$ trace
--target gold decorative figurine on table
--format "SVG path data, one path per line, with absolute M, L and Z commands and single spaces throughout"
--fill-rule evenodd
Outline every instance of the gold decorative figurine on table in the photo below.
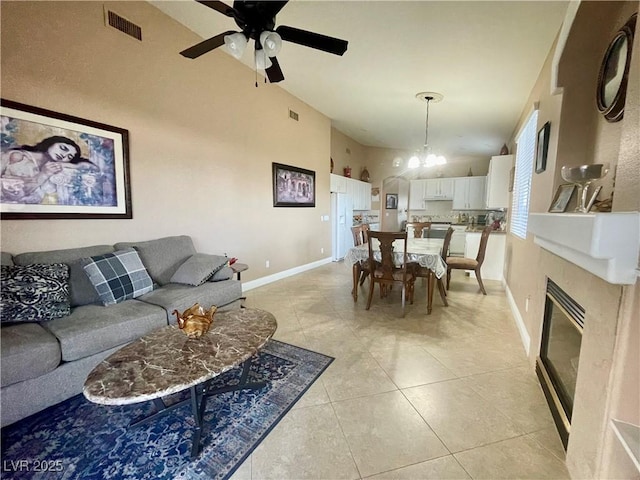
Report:
M 207 312 L 198 302 L 181 314 L 176 310 L 173 311 L 177 318 L 178 327 L 190 338 L 198 338 L 207 332 L 213 322 L 213 317 L 218 307 L 213 304 Z

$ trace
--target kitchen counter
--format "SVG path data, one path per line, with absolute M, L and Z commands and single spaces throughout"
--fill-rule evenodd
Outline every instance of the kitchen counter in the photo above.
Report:
M 473 226 L 475 227 L 468 226 L 466 230 L 464 230 L 468 233 L 480 233 L 484 230 L 485 226 Z M 506 234 L 506 230 L 494 230 L 490 233 L 493 234 Z

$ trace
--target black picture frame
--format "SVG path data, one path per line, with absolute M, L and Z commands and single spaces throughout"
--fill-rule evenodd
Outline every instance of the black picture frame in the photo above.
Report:
M 546 122 L 543 126 L 539 131 L 537 137 L 536 165 L 535 172 L 540 173 L 545 172 L 547 159 L 549 142 L 550 130 L 550 122 Z
M 273 207 L 315 207 L 316 189 L 315 171 L 278 163 L 272 163 L 273 186 Z
M 398 194 L 394 193 L 388 193 L 386 194 L 385 203 L 385 208 L 390 210 L 393 209 L 397 209 L 398 207 Z
M 565 212 L 568 204 L 573 196 L 576 189 L 576 184 L 562 184 L 558 186 L 558 187 L 548 211 L 551 213 L 561 213 Z
M 599 112 L 603 114 L 606 120 L 613 123 L 619 121 L 623 118 L 627 87 L 629 70 L 631 62 L 634 33 L 636 25 L 637 13 L 634 13 L 616 34 L 610 43 L 605 53 L 598 73 L 596 97 L 596 104 Z
M 0 215 L 3 220 L 43 219 L 132 219 L 132 213 L 129 163 L 129 149 L 128 130 L 82 118 L 0 98 L 0 115 L 2 123 L 0 141 L 3 168 L 0 172 Z

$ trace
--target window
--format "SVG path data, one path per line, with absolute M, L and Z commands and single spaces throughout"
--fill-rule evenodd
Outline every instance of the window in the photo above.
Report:
M 534 110 L 516 140 L 516 156 L 510 230 L 511 233 L 524 239 L 526 238 L 529 207 L 531 186 L 531 180 L 535 155 L 538 110 Z

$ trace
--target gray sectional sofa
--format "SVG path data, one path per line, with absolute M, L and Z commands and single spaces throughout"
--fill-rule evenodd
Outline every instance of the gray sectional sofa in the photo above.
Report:
M 198 286 L 170 282 L 178 269 L 197 253 L 189 236 L 176 236 L 141 242 L 131 242 L 52 251 L 23 253 L 15 255 L 2 252 L 2 265 L 65 264 L 69 266 L 70 315 L 43 322 L 7 324 L 3 313 L 1 335 L 1 393 L 1 426 L 7 425 L 80 393 L 87 375 L 102 360 L 126 344 L 154 330 L 177 321 L 171 313 L 174 309 L 182 311 L 198 302 L 205 308 L 215 305 L 222 310 L 241 308 L 243 299 L 241 283 L 233 278 L 233 272 L 227 267 L 219 271 L 214 278 Z M 133 299 L 128 299 L 114 305 L 104 306 L 83 268 L 85 258 L 112 253 L 130 247 L 135 249 L 153 282 L 153 291 Z

